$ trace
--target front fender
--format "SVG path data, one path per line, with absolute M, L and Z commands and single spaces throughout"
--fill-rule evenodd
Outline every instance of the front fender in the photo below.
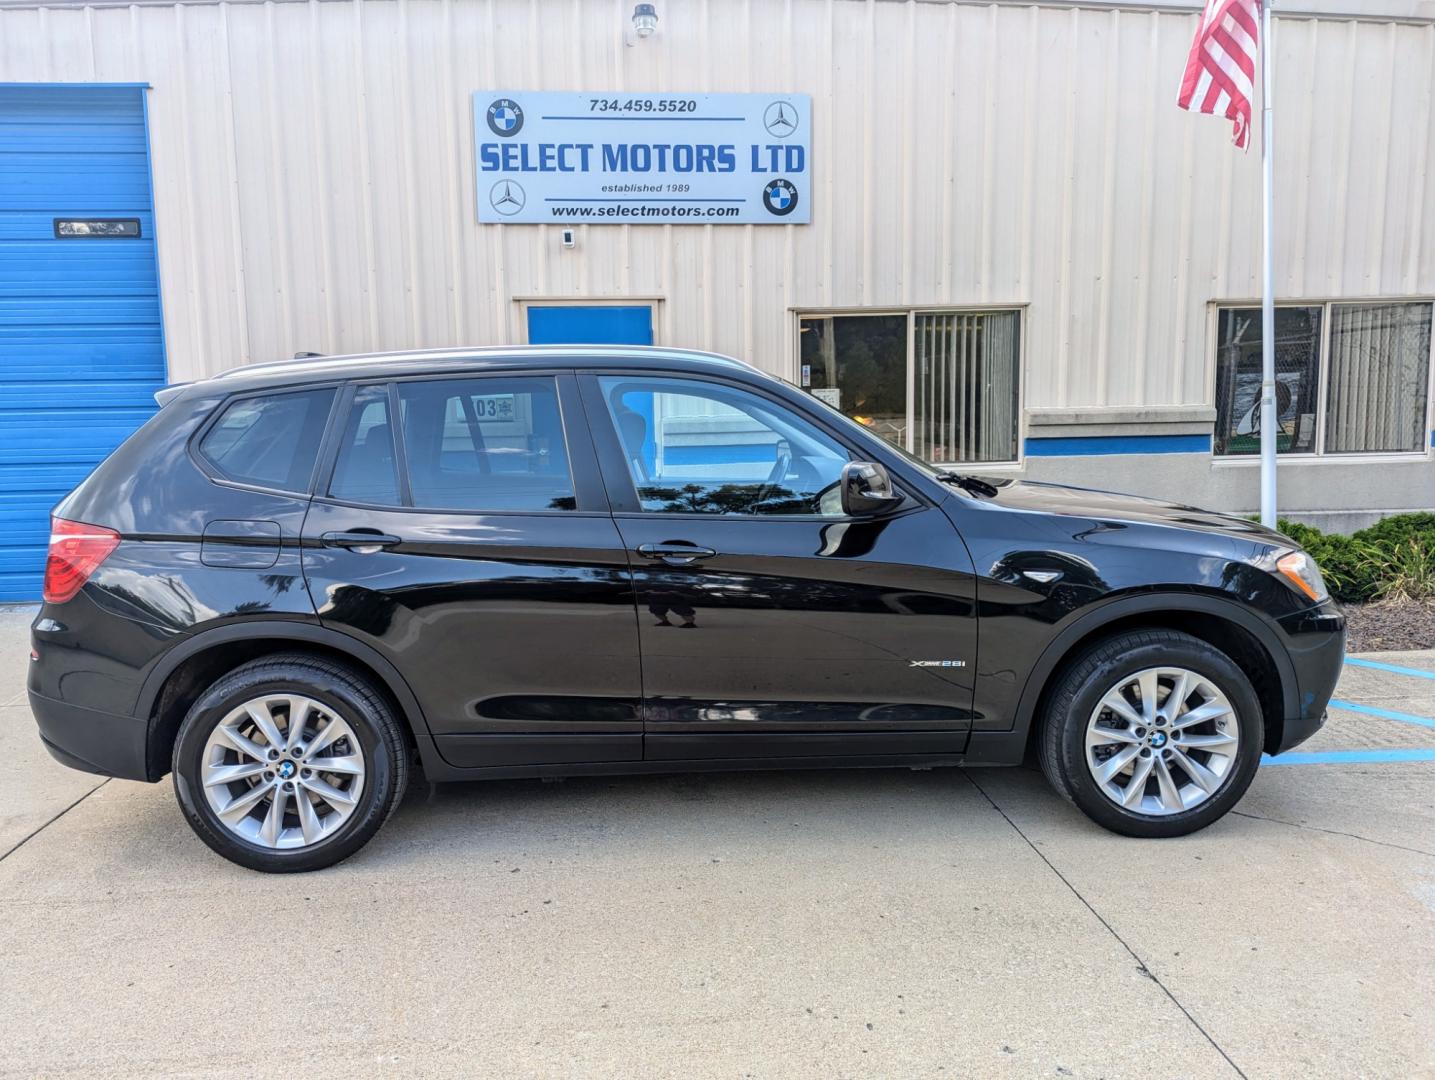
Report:
M 1246 630 L 1269 654 L 1279 675 L 1281 699 L 1285 717 L 1299 715 L 1299 691 L 1295 668 L 1277 625 L 1246 606 L 1222 597 L 1193 592 L 1151 592 L 1098 602 L 1073 614 L 1052 637 L 1027 675 L 1013 715 L 1012 733 L 1021 736 L 1023 743 L 1033 721 L 1038 701 L 1052 674 L 1078 643 L 1110 625 L 1143 614 L 1191 613 L 1223 619 Z

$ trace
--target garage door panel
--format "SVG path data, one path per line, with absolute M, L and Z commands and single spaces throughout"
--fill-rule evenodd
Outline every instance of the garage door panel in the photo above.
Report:
M 97 153 L 93 154 L 7 155 L 6 168 L 0 175 L 0 203 L 9 209 L 55 209 L 58 216 L 73 216 L 70 206 L 89 205 L 103 211 L 119 213 L 149 206 L 148 171 L 143 154 L 123 153 Z
M 24 460 L 8 464 L 0 463 L 0 486 L 6 493 L 1 499 L 26 499 L 34 502 L 38 497 L 36 493 L 68 492 L 80 483 L 94 467 L 88 460 L 75 462 L 52 461 L 39 464 Z M 58 497 L 53 497 L 45 504 L 43 499 L 38 500 L 48 507 L 58 501 Z
M 158 295 L 133 297 L 120 296 L 52 297 L 0 297 L 0 335 L 6 326 L 52 326 L 78 322 L 107 325 L 142 323 L 156 325 L 160 316 Z
M 0 571 L 0 596 L 7 596 L 15 600 L 39 600 L 39 586 L 35 584 L 35 576 L 28 571 L 18 572 Z M 45 558 L 45 550 L 41 549 L 38 554 L 32 549 L 23 548 L 11 549 L 0 548 L 0 565 L 28 564 L 38 558 L 42 566 Z
M 68 382 L 93 378 L 100 364 L 103 374 L 116 380 L 139 380 L 151 385 L 164 377 L 164 366 L 159 340 L 128 342 L 119 339 L 121 334 L 114 334 L 111 341 L 86 341 L 71 335 L 64 339 L 51 339 L 41 342 L 16 343 L 8 337 L 0 337 L 4 358 L 2 376 L 8 382 Z
M 153 282 L 148 280 L 147 268 L 155 261 L 152 246 L 145 240 L 91 242 L 78 240 L 59 243 L 49 241 L 0 241 L 0 298 L 92 297 L 99 293 L 107 295 L 155 295 Z
M 0 140 L 8 140 L 39 153 L 86 154 L 91 152 L 145 154 L 145 133 L 143 125 L 131 122 L 78 124 L 71 127 L 63 127 L 41 120 L 0 122 Z
M 58 209 L 26 211 L 17 210 L 0 216 L 0 242 L 15 240 L 29 240 L 46 241 L 54 239 L 55 218 L 68 218 L 83 219 L 111 216 L 122 216 L 135 219 L 139 222 L 141 240 L 152 239 L 154 235 L 153 214 L 149 211 L 132 211 L 122 215 L 114 214 L 100 207 L 81 205 L 65 207 L 62 213 Z M 85 241 L 75 240 L 76 245 L 82 245 Z
M 136 379 L 87 383 L 85 390 L 86 400 L 107 406 L 152 412 L 155 406 L 153 379 Z M 75 404 L 75 389 L 73 385 L 55 382 L 25 383 L 19 381 L 0 383 L 0 402 L 11 402 L 23 395 L 27 403 L 27 412 L 38 409 L 49 410 L 67 410 Z M 9 411 L 0 407 L 0 417 L 6 416 Z
M 0 437 L 0 463 L 23 461 L 24 452 L 42 452 L 47 460 L 60 461 L 89 460 L 93 466 L 111 452 L 157 410 L 152 402 L 149 408 L 48 409 L 25 413 L 14 410 L 0 410 L 0 427 L 5 431 Z
M 0 601 L 39 598 L 51 508 L 157 409 L 152 393 L 166 380 L 142 89 L 125 87 L 0 87 Z M 55 218 L 137 218 L 141 237 L 55 238 Z

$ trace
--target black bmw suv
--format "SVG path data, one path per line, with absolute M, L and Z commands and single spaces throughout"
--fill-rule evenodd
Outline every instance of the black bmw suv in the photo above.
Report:
M 170 772 L 182 811 L 202 840 L 228 859 L 265 872 L 319 869 L 358 851 L 397 806 L 416 760 L 430 780 L 758 768 L 1017 764 L 1032 752 L 1056 789 L 1105 828 L 1138 837 L 1181 836 L 1219 819 L 1246 791 L 1262 757 L 1296 746 L 1320 726 L 1343 659 L 1344 621 L 1312 560 L 1278 532 L 1189 507 L 1081 489 L 957 475 L 912 458 L 811 396 L 730 358 L 662 349 L 569 347 L 355 356 L 249 367 L 159 393 L 163 408 L 55 509 L 42 608 L 34 624 L 28 699 L 51 754 L 75 768 L 154 783 Z

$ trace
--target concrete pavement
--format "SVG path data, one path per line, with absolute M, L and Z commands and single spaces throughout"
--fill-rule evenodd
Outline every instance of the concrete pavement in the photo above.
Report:
M 0 793 L 0 1045 L 0 1075 L 279 1075 L 859 1077 L 1435 1076 L 1435 760 L 1376 761 L 1391 750 L 1435 752 L 1435 727 L 1345 710 L 1307 748 L 1318 764 L 1264 767 L 1236 814 L 1193 838 L 1148 843 L 1115 837 L 1091 826 L 1029 770 L 759 773 L 418 787 L 366 851 L 327 873 L 276 878 L 227 865 L 188 832 L 167 784 L 105 783 L 54 764 L 40 746 L 25 706 L 0 705 L 0 746 L 10 767 Z M 1435 678 L 1351 665 L 1337 695 L 1349 705 L 1435 718 Z M 0 703 L 23 689 L 26 612 L 0 616 Z M 1371 658 L 1435 674 L 1435 654 Z

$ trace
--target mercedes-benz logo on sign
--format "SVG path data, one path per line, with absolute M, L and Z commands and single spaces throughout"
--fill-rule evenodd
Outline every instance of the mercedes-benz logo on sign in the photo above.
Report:
M 798 128 L 798 113 L 791 103 L 784 101 L 775 101 L 766 108 L 763 119 L 764 125 L 769 134 L 776 138 L 784 139 L 792 135 Z
M 517 183 L 508 179 L 503 179 L 494 184 L 490 192 L 490 202 L 494 209 L 502 215 L 509 216 L 516 214 L 524 208 L 526 201 L 524 189 Z
M 796 209 L 799 199 L 797 189 L 787 179 L 775 179 L 765 186 L 762 193 L 763 203 L 769 212 L 777 216 L 786 216 Z
M 501 137 L 510 137 L 519 133 L 523 126 L 524 115 L 520 106 L 511 99 L 503 98 L 490 103 L 486 115 L 487 123 L 493 133 Z

